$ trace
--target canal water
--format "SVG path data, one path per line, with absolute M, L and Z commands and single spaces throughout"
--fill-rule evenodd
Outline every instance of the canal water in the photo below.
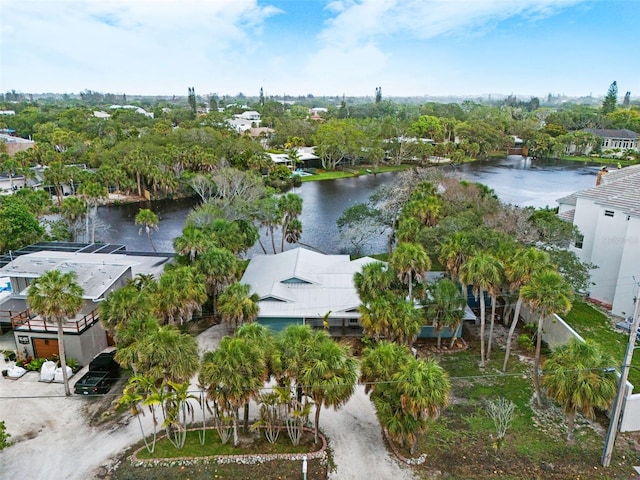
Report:
M 502 201 L 520 206 L 545 207 L 555 207 L 559 198 L 594 185 L 599 166 L 559 160 L 545 161 L 510 157 L 504 159 L 470 163 L 454 167 L 448 166 L 442 167 L 470 181 L 482 183 L 493 189 Z M 303 198 L 303 212 L 300 218 L 304 229 L 300 242 L 326 253 L 344 253 L 343 246 L 339 240 L 336 222 L 344 210 L 355 203 L 365 202 L 378 186 L 391 184 L 395 177 L 395 172 L 336 180 L 304 183 L 294 191 Z M 99 218 L 110 226 L 103 238 L 105 242 L 123 244 L 131 251 L 152 251 L 151 246 L 144 232 L 140 235 L 139 226 L 135 226 L 135 216 L 140 208 L 151 208 L 159 217 L 159 228 L 152 236 L 156 249 L 163 252 L 173 252 L 173 239 L 180 235 L 187 215 L 198 204 L 194 198 L 177 200 L 106 206 L 99 209 Z M 365 253 L 385 251 L 386 236 L 379 236 L 366 248 Z M 259 247 L 255 247 L 249 254 L 262 251 Z M 265 246 L 271 245 L 267 239 Z

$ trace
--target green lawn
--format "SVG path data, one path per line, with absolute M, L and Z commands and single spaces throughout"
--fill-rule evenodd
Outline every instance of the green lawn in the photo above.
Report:
M 599 465 L 604 444 L 603 433 L 607 420 L 600 417 L 601 429 L 597 431 L 581 419 L 577 422 L 576 439 L 574 443 L 566 443 L 566 423 L 561 409 L 547 400 L 543 409 L 538 410 L 533 399 L 533 387 L 530 363 L 518 360 L 531 354 L 515 348 L 507 374 L 501 372 L 504 351 L 501 347 L 494 350 L 484 369 L 479 368 L 479 347 L 475 338 L 470 338 L 468 350 L 451 354 L 437 355 L 437 359 L 450 375 L 452 402 L 430 426 L 426 434 L 419 438 L 414 455 L 426 454 L 425 464 L 413 468 L 420 479 L 430 479 L 433 471 L 443 471 L 441 477 L 452 480 L 489 479 L 591 479 L 629 479 L 633 473 L 631 465 L 638 464 L 637 452 L 621 438 L 617 443 L 611 467 L 605 470 Z M 487 413 L 487 402 L 502 397 L 515 404 L 515 416 L 500 447 L 496 442 L 496 431 L 493 421 Z M 402 452 L 408 456 L 408 449 L 403 447 Z
M 296 446 L 291 445 L 286 432 L 282 432 L 275 444 L 271 444 L 265 441 L 264 437 L 253 431 L 249 437 L 250 443 L 247 443 L 247 439 L 243 437 L 243 443 L 237 447 L 234 447 L 232 438 L 227 444 L 222 444 L 219 436 L 215 430 L 210 429 L 206 431 L 204 446 L 200 442 L 199 435 L 203 432 L 191 430 L 187 432 L 184 448 L 178 449 L 166 438 L 159 439 L 153 454 L 149 453 L 146 448 L 141 450 L 138 454 L 138 458 L 143 459 L 173 458 L 186 457 L 202 457 L 220 455 L 237 455 L 250 454 L 255 452 L 263 454 L 298 453 L 306 453 L 318 450 L 321 445 L 315 446 L 312 439 L 308 441 L 311 434 L 307 432 L 307 441 Z
M 568 324 L 579 334 L 585 339 L 589 339 L 601 345 L 604 351 L 609 353 L 614 358 L 614 365 L 619 371 L 624 359 L 625 353 L 628 342 L 628 333 L 618 331 L 613 328 L 610 320 L 602 313 L 587 303 L 579 300 L 575 300 L 571 311 L 563 317 Z M 635 354 L 632 363 L 635 368 L 631 368 L 629 372 L 629 380 L 634 386 L 634 393 L 640 392 L 640 354 Z
M 350 168 L 346 171 L 339 170 L 327 171 L 318 169 L 314 175 L 310 176 L 305 176 L 300 178 L 302 182 L 307 182 L 327 180 L 332 180 L 342 178 L 349 178 L 361 175 L 368 175 L 376 173 L 394 172 L 414 168 L 414 165 L 400 165 L 398 166 L 382 166 L 377 169 L 374 169 L 370 166 L 365 166 Z M 369 169 L 372 173 L 369 173 Z

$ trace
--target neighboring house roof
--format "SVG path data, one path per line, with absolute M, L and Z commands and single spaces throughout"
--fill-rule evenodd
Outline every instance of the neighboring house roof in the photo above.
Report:
M 330 318 L 360 318 L 357 309 L 361 302 L 353 282 L 354 273 L 361 271 L 363 266 L 376 260 L 368 256 L 352 261 L 348 255 L 326 255 L 302 248 L 296 248 L 279 254 L 271 255 L 255 255 L 250 262 L 241 281 L 251 286 L 251 290 L 259 295 L 260 317 L 295 318 L 321 318 L 331 310 Z
M 639 136 L 639 134 L 633 131 L 626 129 L 605 129 L 585 128 L 580 131 L 587 133 L 603 138 L 628 139 L 637 139 Z
M 298 159 L 301 161 L 307 161 L 320 158 L 313 153 L 313 147 L 297 147 Z M 291 159 L 287 153 L 277 154 L 269 153 L 271 160 L 275 163 L 279 163 L 286 164 L 291 163 Z
M 72 271 L 77 275 L 76 281 L 84 290 L 83 298 L 94 301 L 101 298 L 108 292 L 127 270 L 131 269 L 132 278 L 139 273 L 150 274 L 157 276 L 162 272 L 164 265 L 169 259 L 165 257 L 125 255 L 98 253 L 83 253 L 60 251 L 40 251 L 19 256 L 4 267 L 0 268 L 0 276 L 16 278 L 38 278 L 47 271 L 56 269 L 64 273 Z M 22 293 L 26 296 L 26 291 Z
M 575 206 L 577 201 L 577 197 L 575 193 L 573 193 L 565 197 L 563 197 L 557 200 L 558 203 L 561 204 L 567 205 L 571 205 Z
M 558 217 L 562 220 L 566 221 L 570 223 L 573 223 L 575 215 L 575 209 L 572 209 L 558 214 Z
M 613 171 L 602 176 L 602 184 L 576 193 L 577 198 L 587 198 L 593 200 L 596 204 L 606 207 L 618 209 L 629 215 L 640 215 L 640 165 L 636 165 Z

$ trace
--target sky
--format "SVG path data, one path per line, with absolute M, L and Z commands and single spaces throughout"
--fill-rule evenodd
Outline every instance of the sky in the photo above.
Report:
M 199 94 L 258 96 L 261 87 L 265 95 L 372 96 L 380 86 L 383 97 L 508 95 L 545 97 L 549 94 L 603 97 L 612 81 L 617 81 L 621 98 L 629 90 L 633 97 L 640 95 L 639 29 L 640 0 L 78 0 L 0 0 L 0 92 L 12 90 L 25 93 L 78 93 L 84 90 L 131 95 L 187 95 L 190 86 Z

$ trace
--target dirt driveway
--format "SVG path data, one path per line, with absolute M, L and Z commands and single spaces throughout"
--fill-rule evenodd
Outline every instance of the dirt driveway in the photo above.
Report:
M 127 417 L 119 423 L 95 427 L 89 426 L 86 420 L 87 403 L 93 400 L 75 395 L 66 398 L 62 384 L 49 384 L 38 382 L 39 373 L 31 372 L 16 381 L 0 379 L 0 420 L 4 420 L 13 445 L 0 454 L 0 470 L 2 478 L 68 480 L 84 480 L 96 478 L 110 468 L 123 451 L 141 438 L 138 422 Z M 414 478 L 409 468 L 400 467 L 395 459 L 389 456 L 383 442 L 380 428 L 373 408 L 362 387 L 358 387 L 355 394 L 345 407 L 337 411 L 323 409 L 320 419 L 321 428 L 326 434 L 333 450 L 336 469 L 329 477 L 338 480 L 388 478 L 407 480 Z M 218 325 L 210 328 L 197 337 L 201 353 L 215 348 L 221 339 L 228 331 L 225 326 Z M 151 419 L 147 416 L 141 419 L 147 432 L 151 430 Z M 72 381 L 80 377 L 84 372 L 80 371 Z M 0 358 L 0 369 L 4 367 Z

